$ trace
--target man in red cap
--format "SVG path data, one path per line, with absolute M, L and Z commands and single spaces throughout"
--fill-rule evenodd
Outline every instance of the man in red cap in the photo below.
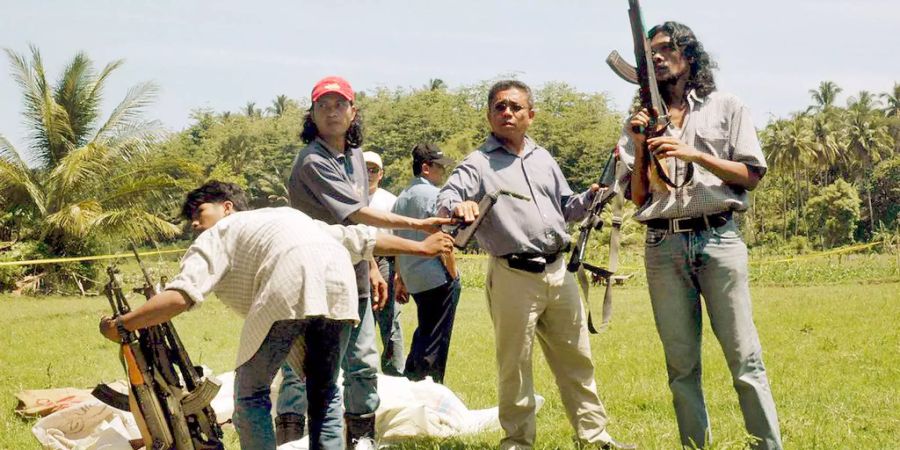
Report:
M 364 224 L 381 228 L 399 228 L 435 232 L 442 221 L 436 218 L 418 219 L 404 217 L 369 207 L 368 176 L 361 146 L 363 138 L 361 117 L 354 103 L 355 95 L 349 83 L 341 77 L 330 76 L 318 81 L 311 92 L 312 105 L 304 120 L 301 138 L 308 145 L 302 149 L 295 160 L 289 182 L 289 193 L 291 205 L 312 217 L 330 224 Z M 344 417 L 347 428 L 347 442 L 349 447 L 359 448 L 374 444 L 375 430 L 375 413 L 380 401 L 377 391 L 377 373 L 380 359 L 375 344 L 375 328 L 372 308 L 380 309 L 387 298 L 387 286 L 373 259 L 356 264 L 360 324 L 352 331 L 346 353 L 341 365 L 344 372 Z M 340 404 L 328 409 L 336 413 L 340 411 Z M 370 296 L 370 283 L 374 288 Z

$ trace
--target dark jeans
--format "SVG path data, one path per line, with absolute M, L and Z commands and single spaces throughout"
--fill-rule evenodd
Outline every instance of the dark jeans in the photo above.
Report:
M 404 374 L 408 379 L 418 381 L 430 375 L 435 382 L 442 383 L 447 361 L 453 324 L 461 290 L 460 280 L 454 280 L 438 287 L 412 295 L 417 307 L 418 327 L 414 333 L 411 346 L 410 353 L 407 359 Z
M 350 322 L 315 317 L 301 320 L 282 320 L 274 323 L 267 336 L 253 357 L 236 369 L 235 382 L 235 410 L 233 419 L 243 449 L 276 449 L 275 437 L 271 414 L 270 387 L 277 371 L 283 364 L 291 352 L 298 352 L 301 359 L 299 368 L 292 359 L 293 369 L 305 374 L 307 386 L 310 444 L 310 449 L 343 449 L 343 424 L 341 418 L 341 395 L 337 385 L 338 369 L 349 339 L 351 327 Z

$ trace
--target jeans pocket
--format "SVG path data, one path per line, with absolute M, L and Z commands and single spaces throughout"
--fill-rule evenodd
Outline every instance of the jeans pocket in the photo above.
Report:
M 730 221 L 724 225 L 717 227 L 711 228 L 712 234 L 717 238 L 721 240 L 739 240 L 743 239 L 737 226 L 733 221 Z
M 646 233 L 645 244 L 646 247 L 655 247 L 661 244 L 668 234 L 668 230 L 663 229 L 649 228 L 649 226 Z

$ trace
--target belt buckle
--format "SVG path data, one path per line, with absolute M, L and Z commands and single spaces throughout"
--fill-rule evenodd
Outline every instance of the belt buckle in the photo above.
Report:
M 688 222 L 692 220 L 692 218 L 678 218 L 674 219 L 671 219 L 671 228 L 673 233 L 681 233 L 693 231 L 693 229 L 689 226 L 682 228 L 681 224 L 684 222 Z

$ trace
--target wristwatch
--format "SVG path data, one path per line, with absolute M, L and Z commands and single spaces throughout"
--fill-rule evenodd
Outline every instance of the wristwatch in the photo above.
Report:
M 123 321 L 121 316 L 118 316 L 114 319 L 116 331 L 118 332 L 120 338 L 123 342 L 127 340 L 130 336 L 130 332 L 126 328 Z

